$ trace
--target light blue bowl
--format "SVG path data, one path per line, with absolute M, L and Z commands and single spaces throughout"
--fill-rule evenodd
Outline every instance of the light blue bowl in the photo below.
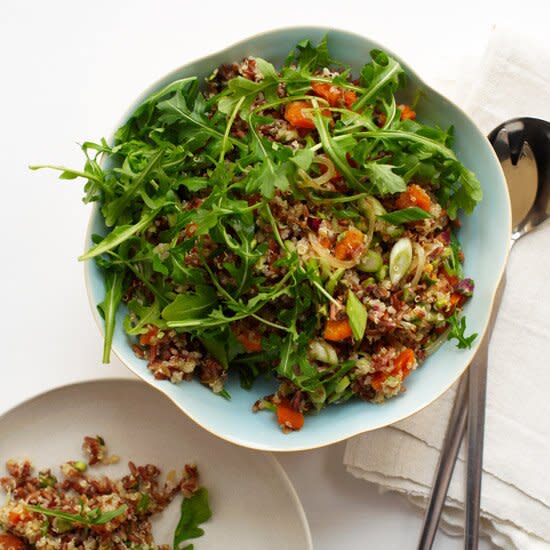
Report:
M 274 415 L 267 412 L 253 414 L 251 408 L 256 399 L 272 392 L 276 385 L 266 381 L 258 382 L 250 392 L 241 389 L 237 379 L 232 377 L 227 387 L 232 396 L 231 402 L 219 397 L 196 381 L 174 385 L 167 381 L 157 381 L 148 370 L 145 361 L 136 358 L 122 327 L 125 312 L 120 310 L 113 343 L 113 351 L 127 367 L 145 381 L 165 394 L 185 413 L 205 429 L 218 436 L 239 445 L 257 449 L 275 451 L 295 451 L 325 446 L 361 433 L 392 424 L 413 414 L 429 404 L 448 389 L 466 369 L 486 328 L 496 288 L 505 267 L 511 234 L 511 211 L 505 179 L 497 159 L 488 141 L 468 116 L 448 100 L 424 84 L 405 62 L 400 61 L 408 74 L 407 88 L 401 96 L 410 98 L 421 92 L 417 107 L 419 119 L 428 123 L 455 127 L 456 140 L 454 149 L 463 163 L 476 173 L 482 183 L 484 198 L 473 215 L 464 219 L 460 235 L 466 257 L 465 273 L 476 282 L 475 294 L 465 307 L 469 331 L 480 333 L 475 346 L 469 350 L 458 350 L 453 343 L 447 342 L 407 379 L 407 392 L 381 405 L 376 405 L 355 400 L 339 406 L 331 406 L 318 415 L 308 417 L 301 431 L 286 435 L 278 428 Z M 367 38 L 346 32 L 316 27 L 304 27 L 272 31 L 249 38 L 222 51 L 184 66 L 163 78 L 143 94 L 129 110 L 121 125 L 145 97 L 176 79 L 194 75 L 205 78 L 217 66 L 251 55 L 260 56 L 280 65 L 296 43 L 305 38 L 317 42 L 327 33 L 331 55 L 350 64 L 356 73 L 369 59 L 369 53 L 372 48 L 387 49 Z M 95 317 L 103 331 L 103 324 L 95 305 L 103 300 L 104 289 L 102 275 L 91 260 L 85 269 L 89 297 Z M 90 234 L 105 232 L 101 216 L 96 206 L 91 218 L 87 239 L 90 244 Z

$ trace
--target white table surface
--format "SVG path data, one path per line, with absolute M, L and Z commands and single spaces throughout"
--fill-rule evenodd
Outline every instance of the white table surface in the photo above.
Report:
M 549 11 L 544 2 L 514 1 L 461 2 L 453 9 L 445 2 L 320 1 L 230 2 L 142 1 L 96 2 L 4 0 L 0 5 L 0 51 L 2 82 L 0 89 L 0 184 L 2 267 L 0 272 L 2 360 L 0 390 L 0 413 L 35 394 L 63 384 L 102 377 L 127 377 L 132 376 L 115 358 L 110 366 L 101 366 L 101 338 L 91 317 L 85 291 L 82 265 L 75 260 L 83 250 L 84 234 L 90 208 L 81 202 L 82 183 L 58 181 L 52 172 L 31 173 L 26 167 L 31 163 L 55 163 L 79 168 L 83 164 L 77 142 L 108 136 L 128 106 L 151 82 L 181 64 L 257 32 L 281 26 L 311 24 L 339 27 L 368 35 L 400 54 L 429 82 L 449 87 L 461 67 L 480 58 L 493 25 L 505 23 L 526 27 L 544 37 Z M 279 457 L 300 495 L 311 526 L 315 549 L 414 549 L 422 517 L 403 500 L 393 495 L 379 495 L 376 488 L 352 477 L 342 468 L 343 443 L 328 448 Z M 435 548 L 459 549 L 462 541 L 439 535 Z

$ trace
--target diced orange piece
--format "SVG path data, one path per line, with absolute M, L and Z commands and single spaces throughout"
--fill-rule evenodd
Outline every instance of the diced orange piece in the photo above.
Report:
M 311 86 L 315 94 L 320 97 L 324 99 L 328 102 L 331 107 L 336 107 L 340 105 L 343 99 L 343 93 L 342 89 L 329 83 L 317 82 L 312 82 Z
M 460 281 L 460 280 L 457 276 L 448 274 L 445 270 L 443 270 L 443 274 L 444 276 L 447 280 L 450 286 L 454 288 L 457 286 Z
M 297 431 L 301 429 L 304 423 L 304 416 L 301 412 L 294 410 L 286 399 L 283 399 L 279 405 L 277 405 L 277 416 L 278 422 L 281 427 L 295 431 Z
M 140 344 L 145 346 L 146 345 L 151 345 L 156 338 L 156 337 L 159 332 L 159 328 L 157 326 L 151 325 L 150 325 L 147 333 L 142 334 L 139 339 Z
M 387 376 L 385 373 L 381 372 L 376 372 L 372 377 L 371 382 L 371 386 L 372 386 L 374 390 L 378 391 L 382 390 L 383 384 Z
M 331 107 L 338 107 L 345 105 L 348 109 L 354 104 L 357 99 L 357 96 L 355 92 L 351 90 L 347 90 L 330 83 L 318 82 L 312 82 L 311 86 L 314 93 L 328 102 Z
M 22 521 L 22 515 L 18 512 L 11 510 L 8 514 L 8 521 L 11 525 L 15 525 Z
M 396 206 L 400 209 L 412 207 L 418 207 L 426 211 L 429 211 L 431 204 L 431 199 L 424 189 L 416 184 L 410 184 L 407 189 L 407 190 L 400 194 L 396 201 Z
M 325 248 L 327 248 L 327 249 L 331 247 L 331 240 L 327 237 L 323 237 L 319 239 L 320 244 Z
M 400 118 L 402 121 L 405 120 L 415 120 L 416 118 L 416 112 L 413 110 L 407 105 L 403 105 L 402 107 L 401 105 L 401 113 Z
M 249 353 L 258 352 L 262 352 L 262 338 L 261 334 L 257 331 L 252 329 L 247 328 L 241 325 L 233 324 L 231 328 L 237 340 L 245 349 Z
M 402 373 L 404 379 L 408 375 L 415 362 L 415 355 L 412 349 L 406 348 L 396 357 L 393 363 L 394 367 L 392 371 L 392 374 Z
M 308 101 L 294 101 L 286 105 L 284 118 L 297 129 L 314 129 L 315 125 L 313 119 L 313 115 L 305 110 L 314 108 L 313 107 L 312 103 Z M 323 116 L 330 118 L 332 124 L 333 124 L 331 111 L 325 109 L 321 111 Z
M 461 308 L 464 303 L 466 297 L 462 294 L 456 293 L 456 292 L 452 294 L 451 293 L 450 302 L 450 309 L 452 310 L 457 307 Z
M 24 542 L 17 537 L 13 535 L 5 533 L 7 534 L 0 534 L 0 550 L 24 550 L 25 546 Z
M 333 341 L 341 341 L 352 336 L 352 331 L 351 326 L 347 318 L 340 320 L 328 320 L 326 325 L 325 330 L 323 335 L 326 340 Z
M 361 253 L 364 245 L 364 236 L 362 232 L 354 228 L 352 228 L 345 232 L 343 237 L 337 243 L 335 249 L 335 257 L 340 260 L 351 260 Z
M 357 96 L 355 92 L 351 90 L 346 90 L 344 93 L 344 103 L 347 108 L 351 108 L 356 101 L 357 100 Z
M 249 353 L 262 351 L 262 340 L 260 335 L 251 331 L 240 334 L 237 338 L 238 340 Z
M 314 129 L 315 125 L 311 114 L 307 115 L 304 109 L 312 109 L 312 104 L 307 101 L 295 101 L 287 105 L 285 111 L 285 119 L 296 128 L 301 128 Z
M 381 391 L 384 383 L 388 377 L 401 375 L 403 380 L 409 375 L 415 362 L 415 355 L 412 349 L 406 348 L 401 352 L 400 352 L 394 360 L 391 372 L 378 372 L 373 375 L 371 381 L 371 385 L 375 391 Z

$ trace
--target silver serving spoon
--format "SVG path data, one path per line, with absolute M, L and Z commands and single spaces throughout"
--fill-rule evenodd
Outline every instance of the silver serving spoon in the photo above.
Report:
M 504 284 L 504 277 L 499 285 L 488 328 L 466 376 L 461 380 L 443 444 L 418 547 L 419 550 L 427 550 L 432 548 L 442 510 L 462 440 L 468 423 L 468 452 L 466 493 L 465 548 L 469 550 L 478 547 L 481 485 L 487 370 L 487 355 L 489 342 Z M 519 118 L 505 122 L 492 131 L 489 138 L 501 163 L 506 179 L 512 206 L 512 245 L 521 237 L 550 217 L 550 123 L 532 118 Z

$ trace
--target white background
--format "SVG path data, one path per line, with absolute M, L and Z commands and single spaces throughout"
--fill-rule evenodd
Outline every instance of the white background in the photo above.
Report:
M 290 25 L 318 24 L 352 30 L 381 42 L 409 62 L 426 81 L 459 99 L 462 90 L 453 89 L 453 80 L 465 65 L 478 61 L 494 24 L 520 26 L 545 38 L 550 12 L 547 3 L 522 0 L 474 2 L 333 1 L 197 2 L 155 1 L 36 2 L 2 0 L 0 7 L 0 140 L 1 306 L 0 337 L 3 343 L 0 384 L 0 413 L 41 391 L 74 381 L 131 375 L 114 357 L 111 366 L 101 366 L 101 338 L 91 316 L 85 292 L 83 270 L 75 258 L 82 252 L 89 208 L 81 203 L 82 183 L 57 181 L 52 172 L 31 173 L 26 166 L 31 163 L 55 163 L 80 168 L 82 161 L 77 142 L 108 136 L 127 108 L 146 87 L 171 70 L 191 60 L 263 30 Z M 325 449 L 279 457 L 295 485 L 309 517 L 316 549 L 414 549 L 422 517 L 399 498 L 389 495 L 379 496 L 375 488 L 346 474 L 342 465 L 343 444 Z M 435 548 L 461 549 L 461 541 L 440 535 Z

